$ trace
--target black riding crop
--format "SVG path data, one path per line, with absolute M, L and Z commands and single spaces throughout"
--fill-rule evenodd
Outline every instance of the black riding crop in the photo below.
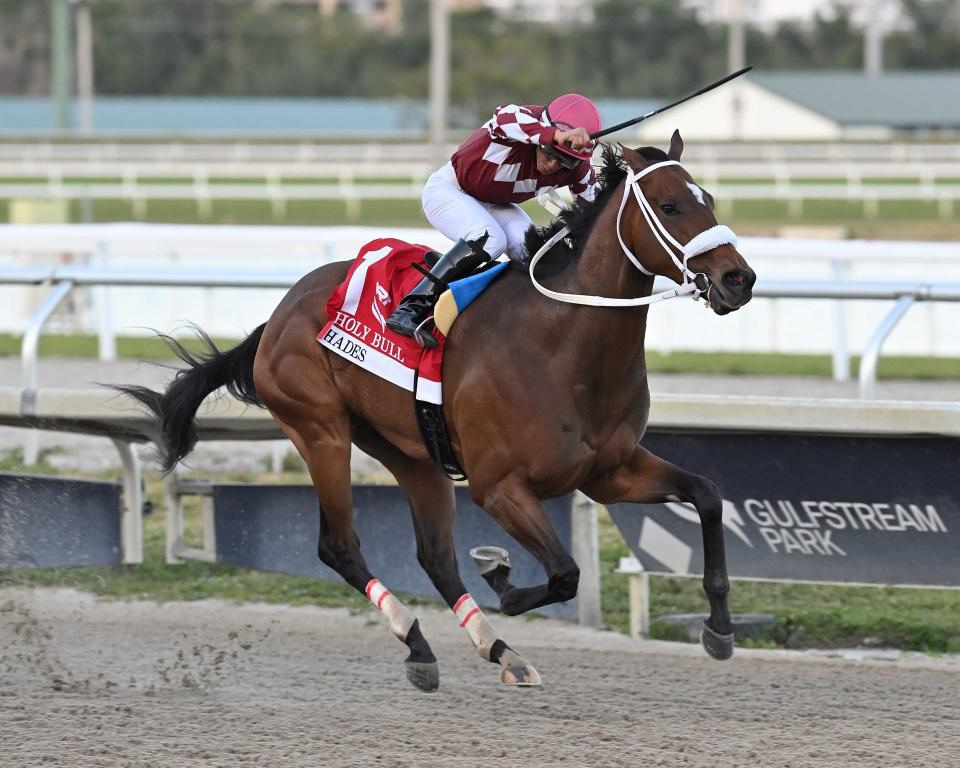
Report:
M 716 88 L 721 85 L 750 71 L 753 66 L 748 66 L 730 74 L 715 82 L 700 89 L 693 93 L 670 104 L 659 108 L 640 116 L 613 126 L 590 134 L 590 139 L 594 140 L 611 133 L 638 123 L 648 118 L 666 111 L 678 105 Z

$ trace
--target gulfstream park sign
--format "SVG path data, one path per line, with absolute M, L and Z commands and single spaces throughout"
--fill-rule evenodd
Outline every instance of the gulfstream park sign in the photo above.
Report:
M 729 574 L 735 577 L 891 584 L 960 586 L 960 478 L 957 469 L 960 441 L 948 438 L 877 438 L 755 434 L 650 434 L 643 442 L 657 454 L 716 480 L 724 498 L 724 526 Z M 609 510 L 635 555 L 649 572 L 702 573 L 702 551 L 698 515 L 690 504 L 672 503 L 656 505 L 616 504 Z
M 877 531 L 897 532 L 901 531 L 948 532 L 934 505 L 901 504 L 803 500 L 796 503 L 790 500 L 747 499 L 743 503 L 745 513 L 757 526 L 766 544 L 775 552 L 846 556 L 846 552 L 837 545 L 832 536 L 835 531 Z

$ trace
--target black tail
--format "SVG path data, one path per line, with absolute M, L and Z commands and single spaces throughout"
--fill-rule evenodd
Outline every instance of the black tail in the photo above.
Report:
M 237 346 L 225 352 L 221 352 L 207 334 L 195 326 L 195 330 L 208 347 L 208 352 L 195 357 L 178 341 L 164 334 L 159 335 L 175 354 L 191 367 L 179 371 L 162 394 L 145 387 L 126 385 L 111 387 L 135 398 L 148 408 L 156 417 L 163 444 L 159 446 L 164 473 L 171 471 L 179 461 L 193 450 L 198 437 L 198 431 L 195 416 L 203 400 L 220 387 L 225 387 L 235 398 L 252 405 L 261 405 L 253 384 L 253 363 L 265 324 L 253 331 L 247 339 Z

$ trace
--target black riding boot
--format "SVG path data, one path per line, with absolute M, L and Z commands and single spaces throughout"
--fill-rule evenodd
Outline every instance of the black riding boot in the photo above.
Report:
M 489 260 L 489 256 L 482 248 L 485 238 L 470 242 L 460 239 L 447 254 L 443 254 L 430 271 L 430 277 L 425 277 L 402 299 L 386 322 L 387 327 L 397 333 L 414 338 L 423 346 L 427 348 L 437 347 L 438 342 L 430 331 L 430 323 L 426 322 L 436 301 L 446 288 L 448 282 L 464 277 L 479 266 Z

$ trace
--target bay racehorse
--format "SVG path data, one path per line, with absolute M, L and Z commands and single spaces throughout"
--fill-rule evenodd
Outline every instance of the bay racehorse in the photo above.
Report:
M 711 608 L 700 638 L 711 657 L 728 659 L 733 649 L 719 492 L 714 483 L 659 459 L 641 445 L 651 405 L 643 353 L 648 304 L 680 293 L 703 298 L 716 314 L 725 314 L 749 302 L 755 275 L 738 252 L 734 234 L 715 220 L 712 197 L 678 164 L 684 143 L 676 132 L 668 149 L 605 149 L 597 200 L 583 208 L 564 212 L 552 226 L 527 233 L 528 253 L 538 253 L 530 266 L 512 265 L 451 328 L 445 353 L 443 412 L 456 456 L 469 477 L 471 497 L 545 567 L 546 583 L 519 587 L 509 581 L 509 562 L 504 551 L 481 547 L 474 559 L 507 615 L 574 598 L 580 572 L 550 524 L 540 502 L 578 489 L 599 503 L 680 501 L 694 504 L 701 519 L 705 562 L 703 584 Z M 269 320 L 235 348 L 198 357 L 177 349 L 187 364 L 162 394 L 134 386 L 121 388 L 149 407 L 158 419 L 166 471 L 193 449 L 197 435 L 194 417 L 203 399 L 222 386 L 244 401 L 266 407 L 305 460 L 320 504 L 319 558 L 382 610 L 394 634 L 408 647 L 407 676 L 419 689 L 434 690 L 439 682 L 437 663 L 414 614 L 367 569 L 353 525 L 350 463 L 351 441 L 393 473 L 412 510 L 419 561 L 483 658 L 500 666 L 503 683 L 523 686 L 540 684 L 540 674 L 502 639 L 461 583 L 453 541 L 454 485 L 428 455 L 415 421 L 411 394 L 335 355 L 314 340 L 326 321 L 326 300 L 347 275 L 348 261 L 321 266 L 301 279 L 283 299 Z M 655 275 L 670 277 L 679 287 L 652 295 Z

